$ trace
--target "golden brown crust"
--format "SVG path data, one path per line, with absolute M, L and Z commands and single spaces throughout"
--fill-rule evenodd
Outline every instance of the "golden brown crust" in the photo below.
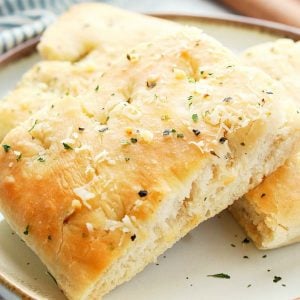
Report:
M 291 121 L 296 111 L 291 104 L 273 100 L 280 96 L 280 89 L 269 77 L 255 69 L 238 67 L 235 57 L 218 43 L 194 28 L 188 28 L 148 44 L 140 45 L 126 54 L 97 81 L 97 89 L 93 86 L 90 92 L 76 98 L 67 96 L 39 112 L 7 135 L 2 144 L 10 146 L 0 152 L 0 203 L 2 211 L 13 227 L 38 254 L 53 274 L 69 297 L 76 299 L 86 293 L 114 262 L 126 252 L 128 245 L 145 234 L 143 225 L 154 217 L 159 207 L 172 196 L 177 198 L 183 188 L 190 184 L 204 167 L 215 162 L 214 172 L 221 187 L 235 179 L 235 166 L 240 162 L 247 162 L 245 149 L 257 149 L 268 131 L 273 133 L 269 142 L 289 138 L 292 124 L 287 120 L 286 105 L 291 111 Z M 210 208 L 215 213 L 218 202 Z M 240 144 L 247 138 L 247 145 Z M 232 196 L 226 203 L 232 202 Z M 273 94 L 267 93 L 271 89 Z

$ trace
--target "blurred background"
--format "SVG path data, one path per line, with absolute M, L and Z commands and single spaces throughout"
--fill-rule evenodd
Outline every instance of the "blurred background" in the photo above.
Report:
M 293 26 L 300 27 L 300 0 L 162 0 L 158 1 L 152 0 L 109 0 L 105 2 L 129 9 L 140 11 L 172 11 L 184 13 L 224 14 L 229 13 L 244 15 L 284 23 Z

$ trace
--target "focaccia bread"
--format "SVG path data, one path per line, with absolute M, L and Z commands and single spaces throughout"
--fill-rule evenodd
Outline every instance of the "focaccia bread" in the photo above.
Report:
M 265 249 L 269 249 L 278 247 L 300 241 L 300 145 L 299 141 L 295 150 L 286 163 L 271 175 L 264 180 L 263 183 L 234 203 L 230 210 L 233 215 L 245 230 L 249 236 L 254 242 L 258 248 Z M 245 63 L 262 68 L 275 79 L 279 81 L 285 86 L 287 93 L 287 97 L 292 96 L 300 105 L 300 42 L 296 43 L 290 40 L 283 39 L 275 42 L 259 45 L 249 49 L 244 53 L 242 58 Z
M 38 49 L 43 58 L 50 60 L 76 61 L 89 58 L 91 55 L 93 60 L 96 58 L 99 66 L 108 66 L 116 59 L 120 56 L 120 50 L 129 48 L 143 41 L 148 42 L 161 33 L 173 32 L 174 28 L 181 25 L 169 21 L 122 10 L 115 7 L 100 3 L 83 3 L 73 6 L 52 25 L 51 24 L 42 37 Z M 95 50 L 100 52 L 101 56 L 94 57 Z
M 221 211 L 256 185 L 267 175 L 284 162 L 299 134 L 299 122 L 295 106 L 285 97 L 279 85 L 264 73 L 255 68 L 240 66 L 235 56 L 213 39 L 194 28 L 187 28 L 176 33 L 136 47 L 123 56 L 99 79 L 98 88 L 91 87 L 90 92 L 76 97 L 66 96 L 33 115 L 31 119 L 23 123 L 8 134 L 1 145 L 0 158 L 0 208 L 10 225 L 40 257 L 69 299 L 98 299 L 119 284 L 128 280 L 198 224 Z
M 53 61 L 43 61 L 37 64 L 25 74 L 15 89 L 8 94 L 0 104 L 0 142 L 8 131 L 27 119 L 35 112 L 58 97 L 62 97 L 67 94 L 77 96 L 79 92 L 84 92 L 93 87 L 93 82 L 104 72 L 109 69 L 113 61 L 123 54 L 129 48 L 141 42 L 149 42 L 158 35 L 176 30 L 179 24 L 159 19 L 137 14 L 99 3 L 85 3 L 74 6 L 57 20 L 53 25 L 48 28 L 42 37 L 39 49 L 42 56 L 47 59 L 53 59 Z

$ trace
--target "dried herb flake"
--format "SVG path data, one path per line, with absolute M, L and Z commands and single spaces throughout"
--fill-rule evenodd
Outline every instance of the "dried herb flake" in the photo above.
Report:
M 281 279 L 282 281 L 282 278 L 278 276 L 274 276 L 273 282 L 276 283 L 280 281 Z
M 230 275 L 223 273 L 217 273 L 219 274 L 207 275 L 207 277 L 219 278 L 224 279 L 229 279 L 231 278 Z
M 69 150 L 73 150 L 73 148 L 68 144 L 64 142 L 63 143 L 62 142 L 64 149 Z
M 192 117 L 192 119 L 195 123 L 198 122 L 199 119 L 198 114 L 193 114 Z
M 138 193 L 139 196 L 142 197 L 146 197 L 148 195 L 148 191 L 146 190 L 140 190 Z
M 12 147 L 6 144 L 3 144 L 2 146 L 5 152 L 8 152 L 11 148 Z
M 24 235 L 28 235 L 29 233 L 29 225 L 27 225 L 23 233 Z

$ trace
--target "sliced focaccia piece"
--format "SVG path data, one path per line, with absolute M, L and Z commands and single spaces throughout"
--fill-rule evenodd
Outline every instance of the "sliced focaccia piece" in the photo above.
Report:
M 38 47 L 39 51 L 43 58 L 51 60 L 60 60 L 77 61 L 92 55 L 93 57 L 94 50 L 101 52 L 101 56 L 97 56 L 98 64 L 104 66 L 111 64 L 116 59 L 120 56 L 120 46 L 122 49 L 131 47 L 143 41 L 148 42 L 161 33 L 173 30 L 180 25 L 172 22 L 119 9 L 115 7 L 100 3 L 84 3 L 72 6 L 70 10 L 64 14 L 52 25 L 45 32 Z
M 299 184 L 300 180 L 300 146 L 299 141 L 294 152 L 283 166 L 277 170 L 270 176 L 264 179 L 263 183 L 234 203 L 230 210 L 233 215 L 245 230 L 249 236 L 254 242 L 258 248 L 265 249 L 269 249 L 278 247 L 300 241 L 300 188 Z M 286 97 L 293 97 L 298 104 L 300 104 L 300 42 L 295 43 L 291 40 L 283 39 L 277 41 L 256 46 L 246 51 L 242 56 L 242 60 L 250 65 L 260 67 L 269 74 L 276 80 L 280 81 L 285 86 L 286 92 Z
M 138 46 L 123 56 L 99 80 L 97 89 L 91 87 L 90 92 L 76 97 L 67 96 L 49 105 L 9 133 L 3 141 L 0 153 L 0 208 L 10 225 L 38 255 L 45 264 L 69 299 L 98 299 L 116 286 L 128 280 L 198 224 L 221 211 L 256 185 L 267 175 L 284 162 L 299 134 L 298 116 L 292 102 L 285 98 L 280 87 L 269 77 L 258 69 L 239 66 L 235 57 L 217 42 L 194 28 L 186 28 L 156 41 Z

